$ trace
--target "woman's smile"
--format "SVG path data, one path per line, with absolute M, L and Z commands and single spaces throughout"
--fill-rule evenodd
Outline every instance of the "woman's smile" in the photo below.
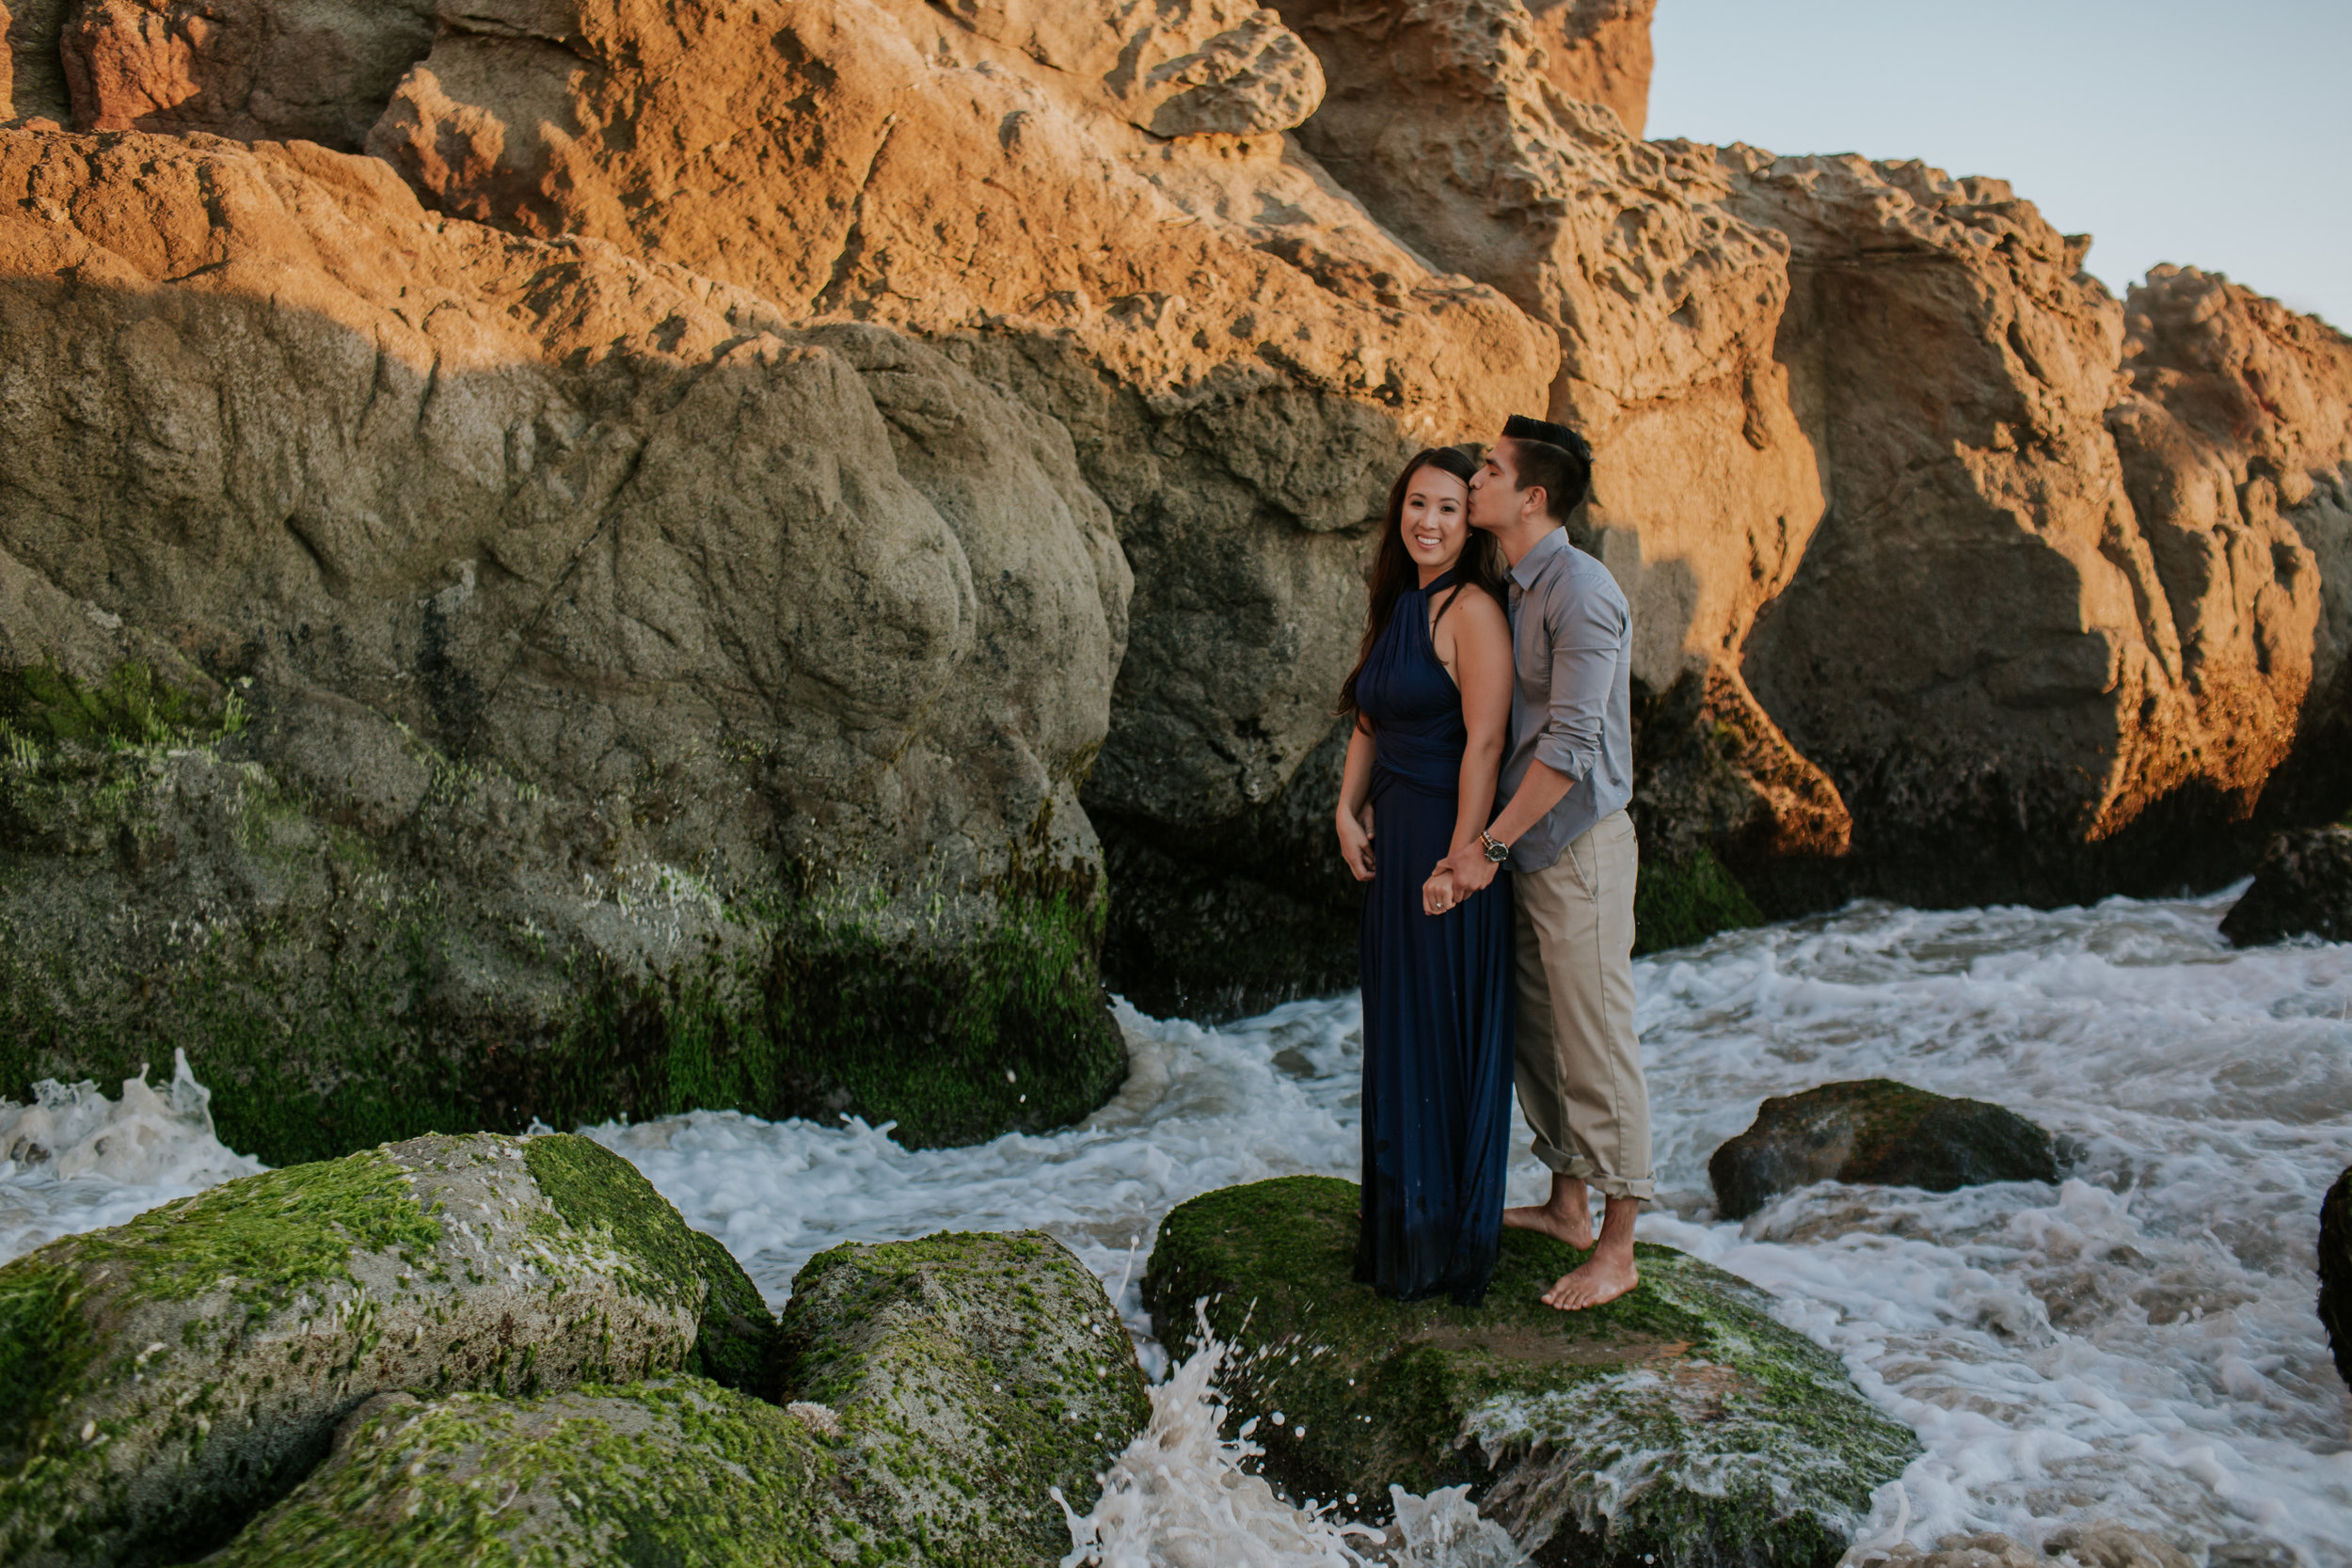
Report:
M 1451 567 L 1459 558 L 1467 541 L 1469 489 L 1462 480 L 1433 466 L 1424 466 L 1412 474 L 1399 521 L 1400 537 L 1425 581 Z

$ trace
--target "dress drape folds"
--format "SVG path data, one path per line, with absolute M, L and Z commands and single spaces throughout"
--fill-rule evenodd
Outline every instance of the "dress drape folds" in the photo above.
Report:
M 1362 1207 L 1355 1275 L 1388 1295 L 1410 1300 L 1444 1291 L 1466 1305 L 1482 1300 L 1497 1259 L 1509 1127 L 1515 1001 L 1508 872 L 1441 916 L 1422 912 L 1422 884 L 1451 849 L 1466 733 L 1458 691 L 1432 646 L 1427 605 L 1453 586 L 1451 573 L 1402 597 L 1357 682 L 1358 705 L 1373 728 L 1376 751 L 1372 784 L 1375 875 L 1366 890 L 1359 933 L 1363 1005 Z

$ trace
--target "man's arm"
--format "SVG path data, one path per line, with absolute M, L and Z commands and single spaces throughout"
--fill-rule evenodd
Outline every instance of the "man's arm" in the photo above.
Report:
M 1558 608 L 1556 617 L 1547 606 L 1546 626 L 1552 638 L 1550 700 L 1527 773 L 1488 832 L 1505 845 L 1513 845 L 1555 807 L 1567 792 L 1597 765 L 1604 721 L 1626 617 L 1617 605 L 1596 594 L 1573 594 Z M 1497 865 L 1485 858 L 1483 844 L 1472 842 L 1439 863 L 1432 877 L 1449 877 L 1459 895 L 1479 890 L 1491 883 Z

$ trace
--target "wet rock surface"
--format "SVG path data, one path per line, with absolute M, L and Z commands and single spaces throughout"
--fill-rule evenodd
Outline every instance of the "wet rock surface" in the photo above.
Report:
M 1939 1192 L 1994 1181 L 2059 1180 L 2062 1150 L 2047 1131 L 2005 1107 L 1977 1101 L 1946 1097 L 1883 1079 L 1832 1084 L 1764 1101 L 1751 1128 L 1718 1148 L 1708 1164 L 1719 1213 L 1742 1220 L 1783 1192 L 1823 1180 L 1914 1187 Z
M 2306 934 L 2332 942 L 2352 941 L 2352 829 L 2337 827 L 2280 834 L 2270 842 L 2257 866 L 2252 885 L 2223 917 L 2220 929 L 2236 946 L 2252 946 Z
M 2193 1557 L 2148 1532 L 2106 1520 L 2093 1520 L 2061 1527 L 2047 1537 L 2040 1553 L 2007 1536 L 1995 1533 L 1946 1536 L 1927 1550 L 1906 1544 L 1892 1547 L 1860 1547 L 1847 1559 L 1850 1568 L 2042 1568 L 2051 1563 L 2071 1563 L 2079 1568 L 2192 1568 Z M 2223 1560 L 2223 1553 L 2216 1551 L 2216 1561 Z
M 1541 1306 L 1537 1295 L 1579 1256 L 1550 1240 L 1506 1231 L 1501 1264 L 1484 1307 L 1386 1302 L 1352 1280 L 1356 1187 L 1328 1178 L 1288 1178 L 1212 1193 L 1177 1208 L 1163 1224 L 1144 1286 L 1157 1334 L 1174 1350 L 1198 1341 L 1194 1303 L 1206 1299 L 1205 1327 L 1234 1350 L 1220 1385 L 1264 1450 L 1263 1472 L 1300 1500 L 1347 1498 L 1349 1509 L 1373 1513 L 1392 1482 L 1414 1492 L 1470 1483 L 1485 1516 L 1501 1524 L 1539 1562 L 1834 1564 L 1868 1512 L 1871 1490 L 1898 1475 L 1918 1449 L 1914 1434 L 1869 1406 L 1827 1353 L 1772 1321 L 1754 1288 L 1663 1246 L 1640 1246 L 1641 1287 L 1609 1307 L 1566 1316 Z
M 33 1565 L 175 1560 L 226 1540 L 256 1511 L 282 1496 L 324 1456 L 337 1422 L 379 1390 L 485 1389 L 516 1395 L 689 1368 L 752 1386 L 771 1376 L 771 1320 L 731 1257 L 704 1245 L 633 1167 L 589 1141 L 560 1133 L 528 1139 L 480 1135 L 419 1139 L 336 1161 L 242 1178 L 110 1230 L 61 1240 L 0 1268 L 0 1381 L 12 1391 L 0 1423 L 0 1545 L 10 1562 Z
M 592 1385 L 523 1401 L 463 1394 L 423 1401 L 400 1393 L 378 1396 L 345 1419 L 329 1456 L 293 1494 L 205 1561 L 216 1568 L 295 1568 L 364 1563 L 430 1568 L 492 1560 L 582 1568 L 617 1561 L 821 1566 L 858 1549 L 835 1505 L 824 1439 L 803 1420 L 761 1401 L 696 1378 L 675 1376 L 618 1386 Z
M 0 891 L 7 1077 L 119 1078 L 184 1044 L 199 1075 L 222 1086 L 223 1135 L 275 1164 L 330 1155 L 433 1128 L 559 1124 L 725 1103 L 773 1115 L 864 1113 L 932 1143 L 1074 1118 L 1117 1088 L 1124 1059 L 1094 972 L 1100 862 L 1075 787 L 1104 734 L 1127 625 L 1129 570 L 1064 431 L 899 333 L 839 325 L 817 343 L 754 299 L 591 246 L 518 242 L 429 216 L 382 163 L 318 149 L 0 132 L 7 179 L 75 187 L 81 214 L 0 214 L 0 256 L 82 277 L 72 297 L 23 277 L 0 296 L 0 340 L 36 398 L 0 496 L 2 718 L 19 738 L 0 784 L 0 851 L 25 872 Z M 75 343 L 147 355 L 137 374 L 71 370 Z M 159 216 L 124 230 L 104 213 L 151 199 Z M 152 416 L 171 427 L 166 447 L 130 436 Z M 121 439 L 153 458 L 116 464 Z
M 1144 1427 L 1150 1406 L 1131 1340 L 1096 1279 L 1053 1239 L 1032 1232 L 834 1248 L 802 1270 L 785 1333 L 719 1243 L 691 1230 L 628 1164 L 590 1141 L 560 1133 L 518 1138 L 431 1138 L 231 1182 L 116 1228 L 61 1241 L 0 1269 L 0 1546 L 10 1564 L 242 1564 L 682 1561 L 773 1564 L 866 1560 L 993 1564 L 1054 1562 L 1069 1544 L 1057 1493 L 1083 1513 L 1111 1459 Z
M 1069 1549 L 1069 1533 L 1054 1490 L 1082 1514 L 1100 1490 L 1100 1475 L 1150 1418 L 1146 1385 L 1125 1329 L 1096 1279 L 1057 1241 L 1033 1230 L 1007 1235 L 943 1234 L 910 1243 L 838 1246 L 813 1259 L 798 1276 L 782 1322 L 784 1385 L 793 1400 L 824 1409 L 835 1432 L 828 1442 L 856 1516 L 876 1542 L 936 1542 L 951 1560 L 977 1563 L 1054 1561 Z
M 2329 1187 L 2321 1211 L 2318 1247 L 2319 1295 L 2318 1313 L 2328 1335 L 2334 1364 L 2347 1384 L 2352 1386 L 2352 1169 L 2348 1169 Z

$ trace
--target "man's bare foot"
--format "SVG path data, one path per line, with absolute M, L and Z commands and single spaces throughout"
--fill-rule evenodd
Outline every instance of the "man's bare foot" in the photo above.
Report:
M 1602 1227 L 1590 1258 L 1558 1280 L 1540 1299 L 1547 1305 L 1563 1311 L 1583 1310 L 1616 1299 L 1639 1286 L 1639 1276 L 1635 1262 L 1633 1235 L 1641 1201 L 1631 1197 L 1612 1196 L 1607 1199 Z
M 1540 1299 L 1547 1305 L 1562 1311 L 1581 1310 L 1605 1304 L 1634 1290 L 1639 1284 L 1638 1272 L 1629 1249 L 1619 1255 L 1613 1250 L 1599 1252 L 1561 1278 Z
M 1582 1180 L 1552 1173 L 1549 1198 L 1542 1205 L 1507 1208 L 1502 1212 L 1503 1226 L 1546 1234 L 1580 1251 L 1590 1250 L 1596 1241 L 1587 1185 Z
M 1595 1243 L 1596 1236 L 1588 1208 L 1580 1213 L 1574 1211 L 1564 1213 L 1547 1205 L 1506 1208 L 1502 1215 L 1504 1227 L 1533 1231 L 1550 1236 L 1579 1251 L 1588 1251 Z M 1583 1226 L 1580 1232 L 1576 1227 L 1580 1217 Z

